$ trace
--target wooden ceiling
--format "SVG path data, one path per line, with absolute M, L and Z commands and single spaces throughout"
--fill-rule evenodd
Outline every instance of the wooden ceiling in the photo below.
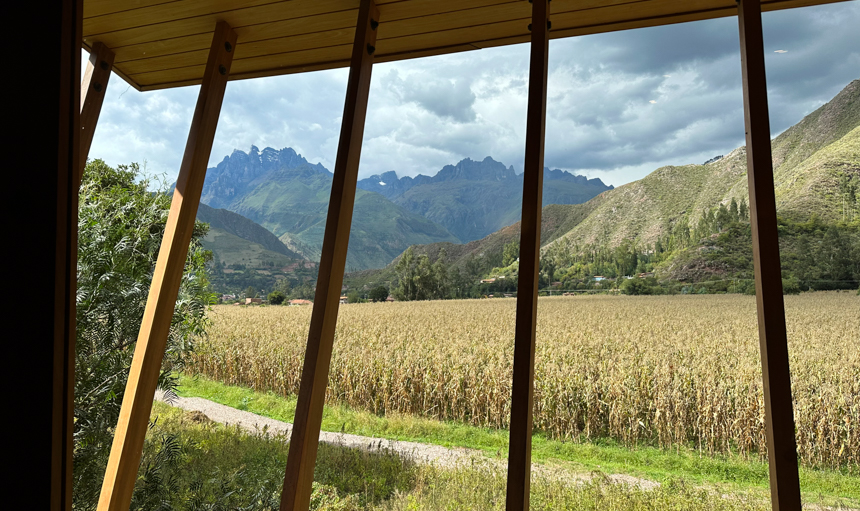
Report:
M 139 90 L 153 90 L 200 83 L 216 21 L 226 21 L 236 30 L 238 37 L 230 79 L 242 79 L 347 67 L 360 0 L 84 0 L 83 44 L 88 51 L 95 42 L 102 42 L 116 53 L 114 71 Z M 376 0 L 381 16 L 374 62 L 385 62 L 527 42 L 531 11 L 529 0 Z M 551 39 L 737 15 L 736 0 L 554 0 L 551 4 Z M 840 0 L 763 0 L 763 10 L 767 11 L 835 2 Z

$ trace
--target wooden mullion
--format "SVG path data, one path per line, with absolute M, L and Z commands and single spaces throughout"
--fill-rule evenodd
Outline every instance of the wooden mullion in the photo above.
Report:
M 524 511 L 529 509 L 530 482 L 535 340 L 539 270 L 539 258 L 545 135 L 549 27 L 549 0 L 534 0 L 532 6 L 530 61 L 522 210 L 513 374 L 506 507 L 507 511 Z
M 58 102 L 57 158 L 55 223 L 49 227 L 42 226 L 44 234 L 50 235 L 52 229 L 55 236 L 54 248 L 53 339 L 51 360 L 33 360 L 36 367 L 52 366 L 51 397 L 51 437 L 40 439 L 51 443 L 49 510 L 56 511 L 72 509 L 73 480 L 75 355 L 78 233 L 78 195 L 74 179 L 80 152 L 80 103 L 80 46 L 82 30 L 83 0 L 63 1 L 60 15 L 59 83 L 56 89 L 59 93 Z M 39 494 L 45 487 L 39 486 L 34 493 Z
M 102 43 L 96 42 L 93 46 L 81 86 L 81 98 L 80 163 L 76 171 L 73 187 L 77 190 L 80 186 L 84 168 L 88 157 L 109 80 L 114 59 L 114 53 Z
M 99 511 L 121 511 L 129 508 L 141 458 L 142 449 L 167 340 L 194 226 L 207 166 L 236 43 L 236 34 L 226 22 L 219 22 L 215 29 L 204 76 L 192 122 L 164 233 L 136 346 L 98 506 Z
M 362 0 L 359 7 L 343 116 L 319 269 L 316 291 L 287 463 L 281 500 L 281 510 L 307 511 L 309 505 L 325 396 L 342 285 L 355 197 L 359 163 L 369 92 L 379 13 L 373 0 Z
M 739 0 L 739 22 L 750 210 L 755 276 L 757 311 L 762 369 L 771 497 L 773 511 L 800 511 L 801 507 L 795 433 L 780 258 L 772 160 L 760 0 Z

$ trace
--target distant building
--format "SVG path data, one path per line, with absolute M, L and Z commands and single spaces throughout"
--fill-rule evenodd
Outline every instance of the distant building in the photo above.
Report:
M 256 304 L 261 304 L 263 299 L 259 298 L 246 298 L 245 300 L 245 304 L 247 305 Z
M 340 304 L 347 304 L 348 302 L 348 297 L 346 296 L 340 296 Z
M 289 300 L 289 305 L 292 306 L 298 306 L 311 305 L 314 303 L 313 302 L 309 300 L 299 299 Z
M 483 284 L 489 284 L 494 283 L 496 279 L 494 278 L 491 278 L 487 279 L 482 279 L 481 282 Z

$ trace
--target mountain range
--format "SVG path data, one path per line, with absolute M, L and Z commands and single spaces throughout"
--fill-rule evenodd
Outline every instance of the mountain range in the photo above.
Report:
M 444 167 L 436 175 L 398 178 L 394 171 L 360 180 L 356 196 L 347 260 L 348 271 L 383 267 L 409 246 L 438 242 L 460 243 L 475 240 L 516 221 L 520 217 L 522 178 L 513 169 L 488 157 L 481 161 L 465 159 L 457 164 Z M 320 164 L 312 164 L 292 149 L 259 149 L 253 145 L 248 153 L 237 150 L 222 160 L 216 167 L 208 169 L 201 201 L 213 209 L 231 211 L 257 223 L 275 235 L 289 253 L 314 261 L 319 259 L 333 174 Z M 583 202 L 613 187 L 604 185 L 599 179 L 589 179 L 559 170 L 547 170 L 544 200 L 569 204 Z M 223 238 L 222 248 L 229 245 L 220 228 L 212 231 Z M 221 256 L 221 260 L 235 259 L 239 256 Z M 279 248 L 275 253 L 285 253 Z
M 442 225 L 464 243 L 479 239 L 519 220 L 521 213 L 523 175 L 515 172 L 512 166 L 507 167 L 487 156 L 483 161 L 474 161 L 467 158 L 454 165 L 446 165 L 434 176 L 398 177 L 394 170 L 358 181 L 358 188 L 379 193 L 399 205 Z M 605 185 L 600 179 L 591 179 L 560 170 L 545 169 L 543 199 L 545 204 L 575 204 L 584 202 L 613 187 Z

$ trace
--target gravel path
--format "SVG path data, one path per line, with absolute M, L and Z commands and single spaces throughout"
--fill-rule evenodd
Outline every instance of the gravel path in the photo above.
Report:
M 448 448 L 431 444 L 375 438 L 343 433 L 335 433 L 322 431 L 319 438 L 320 442 L 346 447 L 368 449 L 390 449 L 419 462 L 434 464 L 438 466 L 450 467 L 471 462 L 482 457 L 481 451 L 462 448 Z M 280 434 L 290 435 L 292 424 L 226 406 L 206 399 L 194 397 L 178 397 L 170 402 L 166 401 L 164 395 L 160 391 L 156 395 L 156 399 L 185 410 L 201 412 L 210 420 L 224 424 L 235 425 L 248 432 L 257 433 L 265 431 L 273 436 Z
M 343 433 L 335 433 L 322 431 L 319 438 L 320 442 L 341 446 L 368 450 L 389 449 L 418 462 L 448 468 L 471 465 L 476 463 L 497 464 L 496 469 L 506 470 L 505 463 L 487 458 L 478 450 L 462 448 L 448 448 L 431 444 L 375 438 Z M 206 399 L 194 397 L 178 397 L 168 402 L 160 390 L 154 398 L 188 411 L 203 413 L 210 420 L 227 425 L 237 425 L 242 429 L 252 433 L 265 433 L 275 436 L 281 434 L 290 435 L 292 424 L 236 409 Z M 551 468 L 533 463 L 532 469 L 535 474 L 568 480 L 573 483 L 591 480 L 592 474 L 574 473 L 562 468 Z M 606 477 L 616 483 L 635 485 L 646 490 L 658 487 L 660 483 L 623 474 L 613 474 Z

